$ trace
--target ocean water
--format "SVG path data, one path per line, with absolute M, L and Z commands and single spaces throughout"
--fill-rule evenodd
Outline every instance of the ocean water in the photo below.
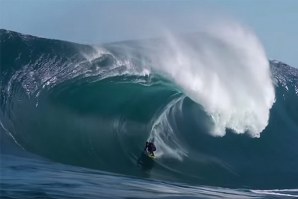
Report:
M 298 137 L 298 70 L 278 61 L 268 61 L 264 52 L 254 34 L 237 26 L 238 30 L 231 41 L 230 30 L 223 27 L 220 35 L 212 30 L 197 34 L 180 36 L 168 35 L 167 39 L 158 39 L 112 43 L 93 46 L 35 37 L 1 29 L 0 102 L 1 168 L 0 177 L 0 198 L 293 198 L 298 197 L 298 151 L 296 144 Z M 145 141 L 153 139 L 157 147 L 156 158 L 153 160 L 143 155 Z

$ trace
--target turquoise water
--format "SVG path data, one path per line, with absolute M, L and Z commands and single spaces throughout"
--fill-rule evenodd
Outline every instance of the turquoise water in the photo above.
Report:
M 253 138 L 246 133 L 238 135 L 231 129 L 226 129 L 226 135 L 222 137 L 212 136 L 212 127 L 215 123 L 202 105 L 197 103 L 185 94 L 179 85 L 157 71 L 149 71 L 145 66 L 155 64 L 146 56 L 147 50 L 141 48 L 135 43 L 109 44 L 102 47 L 100 53 L 95 47 L 59 41 L 26 36 L 17 33 L 1 30 L 1 77 L 0 84 L 1 96 L 0 100 L 1 166 L 1 197 L 14 198 L 30 198 L 34 197 L 55 198 L 187 198 L 235 198 L 292 197 L 297 196 L 298 174 L 298 151 L 295 143 L 298 138 L 298 119 L 297 70 L 292 76 L 285 73 L 286 83 L 276 78 L 275 90 L 276 100 L 270 112 L 268 124 L 259 138 Z M 157 143 L 156 159 L 143 165 L 137 164 L 147 139 L 154 136 Z M 278 71 L 279 66 L 271 62 L 272 70 Z

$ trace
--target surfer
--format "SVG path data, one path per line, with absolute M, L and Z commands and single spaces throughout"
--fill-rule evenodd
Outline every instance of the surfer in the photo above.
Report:
M 156 151 L 156 146 L 154 145 L 154 141 L 153 139 L 149 141 L 146 141 L 146 143 L 145 147 L 143 151 L 140 155 L 137 161 L 137 165 L 141 167 L 143 171 L 147 172 L 151 170 L 154 166 L 154 162 L 155 157 L 154 155 L 154 151 Z
M 148 142 L 147 140 L 146 145 L 144 150 L 147 151 L 148 154 L 152 156 L 154 156 L 154 151 L 156 151 L 156 147 L 153 142 L 154 141 Z

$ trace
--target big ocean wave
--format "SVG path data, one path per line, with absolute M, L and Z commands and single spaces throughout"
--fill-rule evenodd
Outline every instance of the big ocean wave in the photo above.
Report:
M 297 70 L 278 62 L 269 63 L 262 47 L 252 32 L 237 25 L 231 26 L 220 26 L 198 33 L 187 35 L 173 35 L 169 33 L 165 38 L 104 44 L 99 46 L 82 45 L 68 42 L 39 38 L 1 29 L 0 127 L 2 134 L 8 135 L 20 148 L 58 162 L 136 176 L 144 175 L 159 179 L 228 187 L 279 188 L 297 188 L 298 164 L 296 142 L 298 135 Z M 150 172 L 141 172 L 136 165 L 147 139 L 154 139 L 157 146 L 156 159 Z

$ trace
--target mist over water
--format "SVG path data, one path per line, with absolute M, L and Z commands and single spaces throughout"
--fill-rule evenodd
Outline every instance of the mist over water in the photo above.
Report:
M 215 24 L 205 27 L 203 31 L 184 37 L 167 32 L 166 38 L 166 42 L 156 48 L 151 55 L 153 60 L 157 60 L 152 66 L 153 68 L 175 82 L 182 91 L 193 100 L 204 107 L 205 111 L 210 115 L 214 123 L 214 127 L 209 132 L 215 136 L 224 136 L 227 128 L 231 129 L 238 134 L 247 132 L 253 137 L 258 137 L 268 124 L 269 112 L 275 100 L 275 96 L 274 89 L 270 73 L 269 63 L 264 50 L 256 35 L 249 29 L 234 22 L 222 22 L 219 24 Z

